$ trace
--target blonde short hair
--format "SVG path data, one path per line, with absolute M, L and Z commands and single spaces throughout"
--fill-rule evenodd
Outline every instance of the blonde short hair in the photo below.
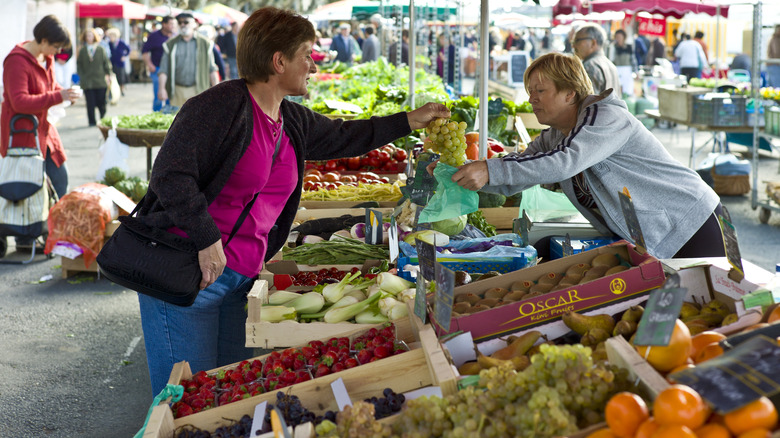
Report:
M 115 28 L 110 28 L 105 31 L 105 33 L 108 37 L 113 36 L 119 38 L 121 34 L 119 29 Z
M 546 79 L 552 81 L 555 86 L 557 91 L 574 91 L 576 96 L 576 103 L 580 103 L 586 97 L 594 92 L 592 83 L 580 59 L 575 56 L 553 52 L 541 56 L 534 60 L 524 73 L 524 81 L 527 92 L 530 76 L 535 73 Z

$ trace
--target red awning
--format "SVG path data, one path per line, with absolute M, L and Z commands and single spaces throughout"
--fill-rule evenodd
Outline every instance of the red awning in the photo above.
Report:
M 589 2 L 584 2 L 580 7 L 580 13 L 586 14 L 590 11 L 595 12 L 620 11 L 634 13 L 642 11 L 654 14 L 660 14 L 669 17 L 680 18 L 687 13 L 703 13 L 714 16 L 717 15 L 718 3 L 713 0 L 632 0 L 628 1 L 612 0 L 594 0 Z M 727 18 L 729 5 L 720 5 L 720 15 Z
M 89 0 L 76 3 L 77 15 L 80 18 L 115 18 L 144 19 L 146 16 L 147 6 L 127 0 Z

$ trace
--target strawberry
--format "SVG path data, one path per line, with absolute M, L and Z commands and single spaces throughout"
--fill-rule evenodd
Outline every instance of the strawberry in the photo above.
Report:
M 353 368 L 359 365 L 357 359 L 350 357 L 344 361 L 345 368 L 350 369 L 348 368 Z
M 324 344 L 322 341 L 310 341 L 308 344 L 309 346 L 317 351 L 321 351 Z
M 311 366 L 312 367 L 316 367 L 320 360 L 319 357 L 313 357 L 307 360 L 307 365 Z
M 219 396 L 218 401 L 220 406 L 222 405 L 229 404 L 230 394 L 229 392 L 224 392 Z
M 306 365 L 305 358 L 301 355 L 295 359 L 293 365 L 292 369 L 295 370 L 299 370 L 304 369 Z
M 392 341 L 388 340 L 384 345 L 385 348 L 387 348 L 387 350 L 391 352 L 395 350 L 395 343 Z
M 329 351 L 323 355 L 321 359 L 322 363 L 323 363 L 329 367 L 333 365 L 337 360 L 338 358 L 337 353 L 333 352 L 334 351 Z
M 244 383 L 244 379 L 241 372 L 238 370 L 234 370 L 230 373 L 229 377 L 232 382 L 239 384 Z
M 266 392 L 268 392 L 272 391 L 276 389 L 279 383 L 278 378 L 276 375 L 272 375 L 272 376 L 267 378 L 265 382 L 265 386 L 264 387 Z
M 199 388 L 198 384 L 195 382 L 191 380 L 187 380 L 182 382 L 182 386 L 184 386 L 184 391 L 188 393 L 197 392 Z
M 284 383 L 293 383 L 297 377 L 295 372 L 289 370 L 285 370 L 280 376 L 280 381 Z
M 375 337 L 379 334 L 379 330 L 375 329 L 377 328 L 371 328 L 373 329 L 369 329 L 366 333 L 365 336 L 370 339 Z
M 304 370 L 298 370 L 296 373 L 296 378 L 295 383 L 299 383 L 305 381 L 311 380 L 311 376 L 308 370 L 302 369 Z
M 310 346 L 306 346 L 301 348 L 302 353 L 305 359 L 309 359 L 318 355 L 319 353 L 318 349 Z
M 357 341 L 353 344 L 352 349 L 357 351 L 362 350 L 366 348 L 366 343 L 361 340 L 359 341 L 355 340 Z
M 380 359 L 379 357 L 375 356 L 374 356 L 369 360 L 369 364 L 370 362 L 374 362 Z
M 330 367 L 323 363 L 320 363 L 317 368 L 314 374 L 315 378 L 327 375 L 331 373 Z
M 340 337 L 342 338 L 338 338 L 337 345 L 340 348 L 349 348 L 349 338 L 345 337 Z
M 379 345 L 381 346 L 377 346 L 374 350 L 374 356 L 379 359 L 387 357 L 391 355 L 392 349 L 388 349 L 385 345 Z
M 403 353 L 407 351 L 402 348 L 396 348 L 398 349 L 394 350 L 393 355 L 395 355 Z
M 206 373 L 205 371 L 200 371 L 193 375 L 193 376 L 191 380 L 197 383 L 198 386 L 202 386 L 211 379 Z
M 382 336 L 377 336 L 373 338 L 372 338 L 370 342 L 370 345 L 374 347 L 381 346 L 379 345 L 383 345 L 388 341 Z
M 249 361 L 245 360 L 240 362 L 237 368 L 240 369 L 248 370 L 250 366 L 250 365 Z
M 251 364 L 251 368 L 262 368 L 262 361 L 258 360 L 260 359 L 254 359 Z
M 345 363 L 339 362 L 336 363 L 335 362 L 331 368 L 331 370 L 334 374 L 335 373 L 342 371 L 346 368 L 344 364 Z
M 199 412 L 203 410 L 206 406 L 206 402 L 203 398 L 199 397 L 195 397 L 191 399 L 190 398 L 189 404 L 193 411 L 194 412 Z
M 281 353 L 277 351 L 274 351 L 270 353 L 268 358 L 266 359 L 273 361 L 281 359 Z
M 393 325 L 392 324 L 380 330 L 379 335 L 384 337 L 387 339 L 394 339 L 395 337 L 395 329 Z
M 357 359 L 361 364 L 365 364 L 369 362 L 373 355 L 370 351 L 364 349 L 357 352 Z
M 278 376 L 279 375 L 285 370 L 285 368 L 281 360 L 276 360 L 272 365 L 271 369 L 271 373 Z
M 193 409 L 188 405 L 183 403 L 177 407 L 175 412 L 177 418 L 185 417 L 194 413 Z

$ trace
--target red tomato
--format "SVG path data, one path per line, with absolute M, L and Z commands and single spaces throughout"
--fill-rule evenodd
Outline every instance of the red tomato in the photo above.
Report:
M 378 152 L 377 159 L 378 159 L 380 163 L 384 163 L 388 162 L 391 158 L 391 155 L 387 152 L 383 150 Z
M 357 170 L 360 168 L 361 164 L 361 158 L 359 157 L 352 157 L 347 159 L 347 168 L 350 170 Z
M 318 182 L 322 179 L 321 178 L 319 175 L 313 174 L 308 174 L 303 178 L 303 182 Z
M 314 191 L 318 190 L 321 186 L 321 182 L 304 182 L 303 186 L 303 190 L 306 191 Z
M 357 177 L 354 175 L 342 175 L 340 181 L 345 184 L 355 182 L 357 181 Z
M 335 170 L 339 172 L 342 172 L 347 170 L 347 167 L 345 165 L 341 165 L 341 164 L 337 166 Z
M 378 155 L 380 151 L 375 149 L 365 154 L 370 158 L 376 158 Z
M 377 157 L 369 157 L 369 158 L 366 163 L 368 167 L 375 168 L 377 168 L 381 166 L 381 163 Z
M 388 177 L 381 177 L 377 180 L 381 183 L 389 184 L 388 183 L 390 182 Z
M 328 183 L 325 187 L 326 190 L 333 190 L 337 189 L 336 183 Z
M 391 155 L 395 152 L 396 148 L 394 145 L 390 144 L 383 146 L 379 149 L 382 151 L 386 152 Z
M 329 172 L 324 174 L 321 179 L 324 182 L 335 182 L 340 180 L 341 175 L 338 173 L 334 171 L 335 172 Z
M 331 171 L 335 170 L 338 165 L 338 160 L 328 160 L 325 165 L 325 169 L 330 172 Z
M 393 157 L 395 160 L 400 162 L 406 160 L 408 157 L 407 151 L 403 149 L 397 148 L 394 153 Z
M 358 178 L 363 177 L 373 179 L 378 179 L 378 175 L 376 173 L 372 172 L 359 172 L 357 175 Z
M 323 176 L 322 175 L 322 173 L 318 170 L 315 168 L 310 168 L 305 171 L 305 175 L 315 175 L 319 177 Z
M 397 161 L 393 160 L 389 160 L 382 165 L 381 170 L 384 171 L 391 172 L 395 172 L 397 171 L 399 167 L 399 163 Z

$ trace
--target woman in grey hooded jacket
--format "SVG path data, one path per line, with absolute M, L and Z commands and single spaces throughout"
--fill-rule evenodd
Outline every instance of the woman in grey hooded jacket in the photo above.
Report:
M 583 215 L 599 230 L 606 234 L 613 234 L 630 241 L 630 234 L 621 209 L 619 193 L 626 187 L 631 194 L 648 251 L 658 258 L 724 256 L 725 250 L 717 216 L 721 211 L 720 198 L 695 172 L 676 161 L 638 119 L 631 115 L 623 101 L 610 94 L 611 89 L 592 96 L 592 85 L 579 59 L 564 54 L 550 53 L 537 58 L 525 72 L 524 83 L 530 96 L 529 100 L 540 123 L 550 126 L 522 153 L 514 153 L 505 157 L 465 164 L 453 175 L 453 181 L 468 189 L 507 194 L 514 194 L 537 184 L 559 183 L 563 191 Z

